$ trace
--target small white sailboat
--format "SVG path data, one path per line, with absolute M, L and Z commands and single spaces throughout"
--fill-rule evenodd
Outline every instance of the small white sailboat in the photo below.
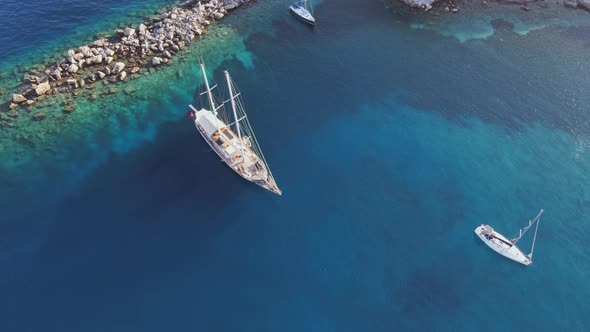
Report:
M 540 217 L 543 212 L 542 208 L 538 215 L 532 220 L 530 220 L 528 225 L 521 229 L 520 228 L 519 234 L 516 238 L 509 240 L 504 236 L 494 230 L 491 226 L 482 224 L 475 229 L 477 236 L 492 249 L 503 256 L 527 266 L 531 264 L 539 223 Z M 523 253 L 516 245 L 516 244 L 534 223 L 536 224 L 531 250 L 528 255 Z
M 307 5 L 308 0 L 303 0 L 292 4 L 289 8 L 291 12 L 297 16 L 298 18 L 307 23 L 313 25 L 315 25 L 315 19 L 312 14 Z M 309 8 L 311 9 L 311 4 Z
M 204 64 L 200 64 L 207 91 L 200 95 L 207 94 L 209 109 L 203 108 L 199 110 L 189 104 L 190 111 L 189 116 L 194 119 L 195 125 L 201 135 L 209 145 L 226 164 L 242 177 L 280 196 L 282 192 L 278 187 L 262 152 L 247 118 L 239 93 L 232 81 L 228 71 L 224 71 L 229 93 L 229 99 L 217 106 L 212 92 L 216 85 L 210 88 Z M 233 117 L 232 123 L 227 114 L 218 112 L 219 110 L 224 111 L 224 105 L 230 101 Z

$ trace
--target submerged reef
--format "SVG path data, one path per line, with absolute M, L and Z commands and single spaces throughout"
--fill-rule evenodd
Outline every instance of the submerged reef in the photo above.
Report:
M 37 65 L 23 75 L 20 87 L 4 103 L 0 112 L 0 128 L 10 128 L 15 126 L 14 120 L 22 108 L 31 111 L 38 102 L 53 98 L 57 101 L 59 94 L 69 100 L 81 95 L 90 95 L 91 99 L 99 98 L 94 88 L 112 83 L 124 82 L 134 79 L 156 67 L 165 65 L 184 48 L 206 32 L 208 26 L 221 19 L 231 10 L 251 0 L 219 0 L 201 1 L 189 0 L 169 10 L 162 12 L 155 18 L 148 22 L 142 23 L 135 27 L 128 27 L 116 30 L 110 38 L 98 38 L 88 45 L 83 45 L 75 49 L 68 50 L 65 56 L 56 62 Z M 30 116 L 31 120 L 38 121 L 45 119 L 46 113 L 38 112 Z M 117 92 L 116 88 L 102 89 L 102 94 L 111 94 Z M 73 107 L 67 105 L 62 112 L 67 113 L 74 111 Z

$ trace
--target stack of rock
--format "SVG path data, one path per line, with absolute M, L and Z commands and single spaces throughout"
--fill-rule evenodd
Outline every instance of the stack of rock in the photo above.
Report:
M 157 66 L 167 63 L 175 54 L 188 45 L 196 38 L 204 33 L 206 28 L 216 20 L 221 20 L 228 11 L 250 0 L 223 0 L 197 1 L 191 0 L 162 14 L 156 19 L 146 24 L 141 24 L 136 28 L 127 27 L 121 30 L 116 30 L 115 41 L 110 41 L 103 38 L 96 40 L 90 45 L 81 46 L 74 50 L 69 50 L 66 57 L 45 69 L 45 75 L 34 76 L 26 74 L 23 80 L 25 86 L 22 92 L 13 96 L 13 100 L 9 104 L 9 108 L 13 109 L 22 104 L 32 105 L 34 99 L 47 94 L 54 94 L 84 87 L 89 84 L 102 80 L 113 82 L 123 81 L 128 77 L 127 70 L 136 75 L 140 72 L 140 67 Z

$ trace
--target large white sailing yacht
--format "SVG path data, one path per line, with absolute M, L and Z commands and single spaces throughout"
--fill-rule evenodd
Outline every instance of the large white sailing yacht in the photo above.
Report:
M 540 217 L 543 212 L 542 208 L 538 215 L 532 220 L 530 220 L 528 225 L 519 230 L 519 234 L 516 238 L 509 240 L 504 236 L 494 230 L 491 226 L 482 224 L 475 229 L 477 236 L 492 249 L 498 253 L 510 259 L 527 266 L 532 264 L 532 258 L 537 234 Z M 516 244 L 534 223 L 536 224 L 531 250 L 529 254 L 524 254 L 516 245 Z
M 308 0 L 302 0 L 292 4 L 289 8 L 291 12 L 297 16 L 298 18 L 307 23 L 313 25 L 315 25 L 315 19 L 309 9 L 308 11 L 308 6 L 307 4 Z M 311 9 L 311 5 L 309 8 Z
M 282 192 L 278 187 L 256 139 L 248 120 L 238 92 L 228 72 L 225 70 L 225 77 L 229 92 L 229 99 L 216 106 L 212 91 L 216 86 L 210 87 L 204 64 L 200 64 L 207 91 L 202 93 L 207 95 L 209 109 L 203 108 L 198 110 L 192 105 L 188 105 L 191 110 L 190 117 L 194 119 L 195 126 L 208 144 L 227 165 L 246 180 L 253 182 L 266 189 L 281 196 Z M 229 101 L 233 115 L 233 119 L 229 119 L 224 106 Z

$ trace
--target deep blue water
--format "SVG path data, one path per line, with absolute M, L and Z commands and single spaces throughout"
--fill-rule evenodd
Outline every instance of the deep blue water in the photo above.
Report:
M 251 66 L 238 55 L 223 62 L 242 91 L 252 124 L 284 195 L 280 198 L 242 180 L 219 162 L 183 115 L 197 86 L 162 86 L 171 94 L 186 90 L 185 98 L 177 99 L 155 92 L 142 126 L 123 116 L 83 137 L 64 137 L 64 160 L 47 162 L 32 159 L 42 172 L 21 179 L 1 179 L 12 189 L 2 194 L 0 238 L 0 331 L 393 331 L 585 331 L 590 321 L 588 310 L 590 263 L 588 216 L 590 212 L 589 108 L 590 68 L 588 44 L 581 27 L 549 27 L 524 36 L 499 26 L 489 39 L 460 42 L 456 38 L 425 29 L 411 29 L 408 16 L 377 1 L 325 1 L 315 8 L 320 24 L 314 32 L 288 16 L 281 1 L 259 1 L 257 5 L 223 21 L 239 31 L 252 58 Z M 484 222 L 510 236 L 541 208 L 545 208 L 532 267 L 525 268 L 496 255 L 476 238 L 472 229 Z M 109 1 L 102 13 L 80 11 L 80 20 L 57 25 L 61 32 L 98 17 L 108 21 L 108 8 L 121 16 L 128 2 Z M 32 52 L 36 48 L 13 39 L 6 43 Z M 64 2 L 52 1 L 53 5 L 71 14 Z M 77 170 L 82 160 L 94 166 Z M 456 19 L 470 21 L 466 13 Z

